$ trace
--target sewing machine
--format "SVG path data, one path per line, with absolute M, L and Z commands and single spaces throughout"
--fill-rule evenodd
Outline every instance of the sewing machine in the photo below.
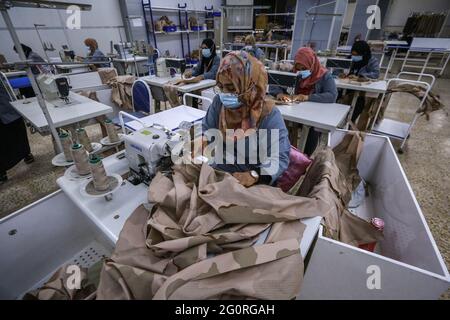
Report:
M 156 61 L 156 75 L 159 77 L 166 77 L 173 76 L 177 73 L 183 74 L 186 69 L 186 60 L 181 58 L 158 58 Z M 170 71 L 173 70 L 175 71 Z
M 133 47 L 131 43 L 125 43 L 121 42 L 123 43 L 114 44 L 114 48 L 117 52 L 119 59 L 127 59 L 133 57 Z
M 52 101 L 60 99 L 64 101 L 66 105 L 74 102 L 75 101 L 70 101 L 69 97 L 70 91 L 70 87 L 69 82 L 67 77 L 60 76 L 56 76 L 52 74 L 40 74 L 37 78 L 38 85 L 47 101 Z
M 187 135 L 174 132 L 157 124 L 152 125 L 124 136 L 125 146 L 125 153 L 129 163 L 130 173 L 129 181 L 135 185 L 142 183 L 148 184 L 158 171 L 164 171 L 169 169 L 172 164 L 171 160 L 172 156 L 178 157 L 183 155 L 183 148 Z

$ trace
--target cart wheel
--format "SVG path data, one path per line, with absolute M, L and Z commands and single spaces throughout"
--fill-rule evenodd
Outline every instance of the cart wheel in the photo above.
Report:
M 35 127 L 31 126 L 30 126 L 29 130 L 30 128 L 30 133 L 33 134 L 35 134 L 37 131 Z
M 402 148 L 400 148 L 397 150 L 399 154 L 403 154 L 404 152 Z

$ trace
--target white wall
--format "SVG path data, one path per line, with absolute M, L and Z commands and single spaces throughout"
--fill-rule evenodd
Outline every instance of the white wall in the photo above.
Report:
M 69 1 L 88 4 L 92 4 L 92 10 L 81 13 L 81 30 L 66 30 L 67 40 L 63 28 L 65 21 L 69 16 L 64 10 L 57 10 L 22 8 L 13 8 L 8 11 L 16 29 L 21 42 L 31 47 L 38 53 L 44 57 L 44 53 L 33 24 L 44 24 L 47 26 L 39 30 L 43 41 L 52 43 L 56 50 L 52 52 L 48 52 L 49 57 L 57 57 L 62 45 L 67 44 L 79 55 L 84 55 L 84 47 L 83 40 L 88 37 L 96 38 L 100 48 L 105 54 L 110 51 L 110 46 L 109 41 L 120 42 L 119 28 L 123 38 L 125 34 L 123 27 L 123 23 L 119 7 L 118 0 L 73 0 Z M 8 31 L 6 29 L 4 21 L 0 17 L 0 53 L 4 54 L 8 61 L 18 61 L 18 55 L 12 50 L 13 44 Z M 60 16 L 62 17 L 63 22 L 62 24 Z
M 351 2 L 353 3 L 348 3 L 346 12 L 345 17 L 343 23 L 343 27 L 347 27 L 350 28 L 352 23 L 356 7 L 356 2 Z
M 407 19 L 412 12 L 439 12 L 447 10 L 450 10 L 450 0 L 392 0 L 391 4 L 384 23 L 384 28 L 390 30 L 397 30 L 401 31 L 407 20 Z

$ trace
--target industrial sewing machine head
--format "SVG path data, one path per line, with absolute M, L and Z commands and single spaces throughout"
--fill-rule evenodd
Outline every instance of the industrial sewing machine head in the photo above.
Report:
M 186 137 L 154 123 L 153 125 L 131 133 L 124 137 L 125 142 L 126 158 L 128 159 L 131 173 L 129 180 L 134 184 L 138 184 L 142 182 L 148 185 L 151 180 L 158 171 L 168 171 L 172 165 L 172 156 L 182 157 L 183 153 L 183 148 Z
M 52 101 L 59 99 L 63 100 L 66 105 L 70 103 L 69 97 L 70 91 L 70 86 L 67 77 L 60 76 L 56 76 L 52 74 L 40 74 L 37 78 L 38 85 L 47 101 Z
M 176 72 L 177 73 L 183 74 L 186 69 L 186 60 L 182 58 L 175 58 L 165 57 L 163 58 L 158 58 L 156 61 L 156 75 L 159 77 L 165 77 L 174 76 Z M 170 71 L 172 68 L 173 72 Z

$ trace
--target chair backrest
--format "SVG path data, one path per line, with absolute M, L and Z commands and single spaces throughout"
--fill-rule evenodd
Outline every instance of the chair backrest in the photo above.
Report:
M 153 84 L 150 88 L 152 97 L 157 101 L 164 102 L 168 101 L 168 99 L 165 93 L 163 88 L 158 86 L 153 86 Z
M 133 83 L 132 90 L 132 95 L 133 107 L 135 112 L 141 111 L 150 114 L 154 114 L 154 109 L 152 106 L 152 96 L 151 91 L 148 85 L 145 81 L 141 80 L 137 80 Z

